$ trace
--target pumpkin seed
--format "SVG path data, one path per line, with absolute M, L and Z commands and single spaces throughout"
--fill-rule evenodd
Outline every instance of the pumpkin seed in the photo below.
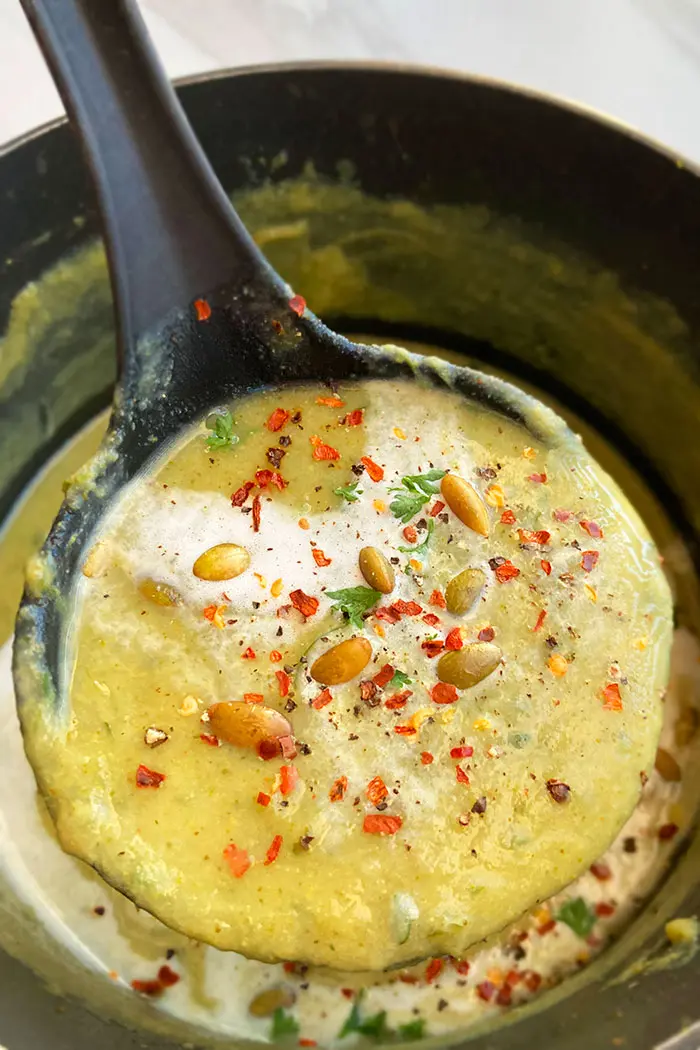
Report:
M 182 604 L 182 598 L 179 592 L 173 587 L 167 584 L 148 578 L 141 581 L 138 587 L 139 592 L 143 598 L 157 605 L 164 607 L 170 607 L 177 606 Z
M 316 681 L 324 685 L 336 685 L 345 683 L 359 675 L 371 658 L 372 650 L 370 643 L 362 637 L 355 636 L 338 644 L 317 658 L 310 670 L 311 677 Z
M 481 569 L 475 568 L 469 568 L 462 571 L 448 583 L 445 592 L 446 607 L 449 612 L 456 615 L 460 615 L 469 611 L 479 598 L 486 581 L 485 573 Z
M 682 776 L 680 767 L 674 756 L 664 749 L 659 747 L 656 754 L 655 764 L 655 768 L 662 778 L 668 782 L 676 782 L 680 781 Z
M 244 702 L 233 701 L 214 703 L 208 710 L 210 730 L 220 739 L 235 746 L 258 750 L 262 744 L 293 735 L 291 725 L 285 717 L 273 709 L 261 704 L 249 704 Z
M 258 1017 L 272 1016 L 276 1010 L 292 1007 L 296 1000 L 296 993 L 289 987 L 273 987 L 261 992 L 252 999 L 249 1005 L 249 1014 Z
M 222 581 L 232 579 L 242 574 L 248 567 L 250 563 L 250 555 L 245 548 L 233 543 L 221 543 L 208 549 L 196 559 L 192 570 L 194 575 L 200 579 L 207 581 Z
M 501 650 L 495 644 L 478 642 L 466 645 L 460 650 L 451 651 L 440 657 L 437 667 L 437 674 L 440 681 L 453 685 L 459 689 L 467 689 L 479 683 L 494 671 L 500 663 L 502 656 Z
M 395 576 L 394 569 L 381 551 L 374 547 L 368 546 L 361 549 L 359 556 L 359 565 L 361 573 L 370 587 L 384 594 L 388 594 L 393 590 L 395 583 Z
M 105 543 L 101 542 L 97 542 L 89 551 L 83 565 L 82 572 L 85 577 L 92 578 L 101 577 L 106 573 L 109 563 L 109 552 Z
M 489 516 L 482 498 L 472 485 L 457 475 L 448 473 L 441 481 L 441 494 L 452 511 L 463 524 L 480 535 L 485 537 L 489 535 Z

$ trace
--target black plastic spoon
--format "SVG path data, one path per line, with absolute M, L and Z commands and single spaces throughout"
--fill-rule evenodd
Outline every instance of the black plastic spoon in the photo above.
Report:
M 83 483 L 72 487 L 30 576 L 17 622 L 14 669 L 18 703 L 34 699 L 65 715 L 64 658 L 74 582 L 92 534 L 111 499 L 178 430 L 212 408 L 268 384 L 341 381 L 351 377 L 421 377 L 424 382 L 449 386 L 532 427 L 534 400 L 507 384 L 472 371 L 410 354 L 352 343 L 328 329 L 307 309 L 300 317 L 290 289 L 271 268 L 243 226 L 212 171 L 163 72 L 134 0 L 21 0 L 83 145 L 97 192 L 114 294 L 121 373 L 107 436 Z M 201 320 L 195 303 L 199 298 L 212 310 Z

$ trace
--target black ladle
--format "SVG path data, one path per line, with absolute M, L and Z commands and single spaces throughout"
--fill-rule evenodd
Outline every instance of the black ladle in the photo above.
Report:
M 473 371 L 402 352 L 355 344 L 329 330 L 308 309 L 300 317 L 290 304 L 291 290 L 265 260 L 229 202 L 198 143 L 154 51 L 134 0 L 21 0 L 82 143 L 97 192 L 115 302 L 120 372 L 109 429 L 86 481 L 71 488 L 30 576 L 18 617 L 14 657 L 15 686 L 20 707 L 32 700 L 65 715 L 64 659 L 74 583 L 91 537 L 112 498 L 177 431 L 215 407 L 271 384 L 337 381 L 363 377 L 409 377 L 453 388 L 522 422 L 549 444 L 571 435 L 563 424 L 554 427 L 549 412 L 544 434 L 539 432 L 537 403 L 516 388 Z M 200 321 L 194 303 L 199 298 L 211 306 L 211 316 Z

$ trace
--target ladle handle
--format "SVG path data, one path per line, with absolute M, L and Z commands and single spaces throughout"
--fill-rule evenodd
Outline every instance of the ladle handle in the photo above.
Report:
M 230 204 L 188 122 L 155 51 L 134 0 L 20 0 L 48 62 L 74 127 L 78 129 L 96 187 L 107 246 L 121 348 L 126 353 L 174 307 L 183 307 L 212 288 L 227 283 L 258 284 L 274 298 L 282 293 L 282 285 L 255 245 Z

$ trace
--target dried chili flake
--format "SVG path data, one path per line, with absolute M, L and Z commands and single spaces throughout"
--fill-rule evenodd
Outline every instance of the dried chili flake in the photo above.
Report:
M 287 423 L 290 417 L 290 413 L 286 410 L 278 406 L 271 414 L 265 424 L 266 428 L 272 432 L 277 432 Z
M 520 575 L 520 571 L 509 559 L 491 559 L 489 563 L 499 583 L 506 583 L 514 579 Z
M 496 1003 L 500 1006 L 506 1007 L 511 1005 L 512 997 L 512 989 L 508 984 L 504 984 L 498 991 L 496 998 Z
M 456 778 L 457 782 L 466 785 L 464 786 L 469 786 L 470 782 L 470 779 L 468 775 L 460 766 L 456 766 L 455 769 Z
M 345 415 L 341 422 L 341 425 L 350 426 L 357 426 L 363 423 L 364 409 L 355 409 Z
M 363 831 L 368 834 L 391 835 L 396 834 L 402 826 L 404 820 L 399 816 L 386 816 L 382 814 L 366 814 L 364 818 L 363 827 Z
M 442 608 L 446 608 L 446 600 L 444 596 L 440 591 L 436 589 L 430 594 L 429 604 L 438 607 Z
M 269 485 L 273 485 L 281 491 L 289 484 L 278 472 L 267 469 L 262 469 L 255 472 L 255 480 L 257 485 L 263 489 Z
M 138 787 L 145 788 L 159 788 L 162 783 L 166 778 L 166 775 L 152 770 L 141 763 L 136 770 L 136 783 Z
M 299 1038 L 298 1043 L 299 1047 L 306 1048 L 312 1048 L 317 1047 L 318 1044 L 316 1040 L 306 1037 L 302 1037 L 304 1038 Z
M 197 321 L 201 322 L 208 320 L 211 316 L 212 312 L 210 304 L 204 299 L 200 298 L 194 300 L 193 305 L 196 313 Z
M 547 615 L 546 609 L 545 611 L 544 609 L 539 612 L 534 628 L 533 626 L 533 632 L 536 632 L 540 630 L 542 626 Z
M 413 695 L 412 690 L 405 690 L 394 694 L 385 701 L 385 707 L 389 710 L 398 710 L 404 708 L 409 697 Z
M 398 735 L 416 735 L 418 731 L 415 726 L 409 725 L 395 725 L 393 731 Z
M 385 784 L 380 776 L 376 776 L 368 782 L 365 792 L 366 796 L 371 803 L 376 806 L 389 796 L 389 792 Z
M 180 981 L 180 976 L 167 965 L 162 965 L 159 970 L 157 979 L 164 988 L 172 987 Z
M 322 567 L 326 567 L 332 563 L 332 559 L 327 557 L 321 548 L 312 548 L 312 555 L 317 566 Z
M 547 483 L 547 473 L 534 473 L 530 475 L 526 479 L 534 483 L 544 484 Z
M 136 979 L 131 982 L 132 989 L 138 993 L 152 997 L 160 996 L 164 990 L 164 987 L 159 980 L 155 979 L 149 980 L 142 980 Z
M 335 408 L 343 407 L 345 403 L 342 399 L 336 396 L 325 396 L 323 397 L 316 397 L 316 403 L 317 405 Z
M 264 695 L 257 693 L 244 693 L 243 696 L 244 702 L 254 704 L 258 704 L 263 703 L 264 699 Z
M 278 738 L 278 744 L 282 754 L 285 759 L 292 759 L 296 757 L 297 751 L 295 742 L 293 736 L 284 736 Z
M 537 927 L 537 932 L 539 936 L 544 936 L 553 931 L 556 927 L 557 923 L 555 919 L 549 919 L 542 924 Z
M 313 449 L 312 456 L 315 460 L 322 461 L 330 461 L 337 460 L 341 458 L 340 452 L 331 446 L 323 442 L 318 435 L 313 435 L 310 439 Z
M 390 664 L 385 664 L 373 678 L 373 681 L 378 688 L 384 688 L 391 680 L 394 676 L 395 668 Z
M 549 779 L 546 784 L 547 790 L 554 801 L 558 803 L 564 803 L 568 801 L 570 796 L 571 790 L 568 784 L 556 779 Z
M 552 569 L 552 565 L 548 560 L 542 559 L 540 562 L 540 566 L 542 570 L 547 576 L 551 575 Z
M 277 650 L 272 650 L 270 653 L 270 662 L 275 663 L 281 662 L 282 658 L 282 653 Z
M 399 622 L 401 618 L 400 614 L 396 612 L 391 608 L 387 607 L 380 607 L 373 610 L 373 614 L 377 619 L 382 620 L 391 624 L 395 624 Z
M 290 599 L 294 607 L 307 618 L 311 617 L 317 612 L 319 605 L 319 600 L 312 596 L 307 595 L 300 589 L 290 592 Z
M 390 609 L 401 616 L 402 615 L 415 616 L 420 615 L 423 611 L 421 606 L 417 603 L 413 601 L 406 601 L 399 599 L 391 605 Z
M 278 683 L 279 692 L 280 698 L 285 698 L 289 693 L 291 678 L 285 671 L 279 670 L 274 673 Z
M 361 462 L 365 467 L 370 478 L 374 482 L 378 482 L 384 479 L 384 471 L 382 467 L 377 464 L 370 458 L 366 456 L 361 457 Z
M 423 615 L 422 619 L 425 624 L 431 627 L 438 626 L 441 622 L 439 617 L 432 613 L 428 613 Z
M 411 525 L 407 525 L 403 530 L 403 535 L 407 542 L 414 544 L 416 543 L 418 536 L 417 531 L 415 527 Z
M 542 976 L 535 971 L 528 970 L 523 973 L 523 979 L 526 986 L 530 992 L 536 992 L 542 984 Z
M 346 776 L 342 776 L 335 780 L 329 792 L 329 798 L 332 803 L 338 802 L 343 800 L 348 786 L 348 780 Z
M 311 706 L 316 710 L 320 710 L 326 706 L 332 701 L 333 697 L 329 688 L 324 688 L 315 698 L 312 702 Z
M 427 658 L 435 658 L 443 652 L 444 648 L 443 642 L 439 639 L 427 640 L 421 643 L 421 648 L 426 654 Z
M 602 694 L 604 701 L 603 705 L 604 709 L 614 711 L 623 711 L 623 704 L 618 683 L 609 683 L 602 689 Z
M 283 796 L 291 794 L 299 780 L 299 773 L 297 768 L 292 765 L 282 765 L 280 769 L 280 791 Z
M 265 867 L 270 865 L 278 858 L 283 842 L 283 837 L 280 835 L 275 835 L 270 846 L 267 851 L 264 863 Z
M 551 534 L 545 530 L 531 531 L 520 528 L 518 531 L 520 542 L 524 544 L 534 544 L 540 546 L 545 546 L 550 542 Z
M 301 317 L 306 309 L 306 301 L 301 295 L 295 294 L 289 300 L 288 304 L 291 310 L 296 314 Z
M 260 791 L 257 796 L 256 803 L 264 807 L 268 807 L 271 801 L 271 796 L 264 792 Z
M 444 960 L 440 958 L 433 958 L 427 965 L 425 973 L 425 981 L 429 984 L 434 982 L 442 972 L 444 967 Z
M 488 1002 L 493 998 L 497 990 L 495 984 L 490 981 L 486 980 L 479 983 L 476 987 L 477 995 L 483 1000 Z
M 452 748 L 450 752 L 450 758 L 457 759 L 472 757 L 474 753 L 474 748 L 469 745 L 461 745 Z
M 441 501 L 436 501 L 433 505 L 428 511 L 428 515 L 433 518 L 442 512 L 445 508 L 446 504 Z
M 379 705 L 380 701 L 378 698 L 373 704 L 378 691 L 377 686 L 373 680 L 364 680 L 360 682 L 360 693 L 361 699 L 373 707 Z
M 600 902 L 595 905 L 595 913 L 598 918 L 606 918 L 611 916 L 615 913 L 616 909 L 614 904 L 607 902 Z
M 248 853 L 245 849 L 239 849 L 235 844 L 231 843 L 223 850 L 223 855 L 234 877 L 240 878 L 250 869 L 252 862 Z
M 465 976 L 468 975 L 471 967 L 469 961 L 465 960 L 459 960 L 451 956 L 450 960 L 451 964 L 458 974 Z
M 461 628 L 455 627 L 450 631 L 446 637 L 444 645 L 445 649 L 449 651 L 462 649 L 464 644 Z
M 502 512 L 500 519 L 500 523 L 504 524 L 511 525 L 515 524 L 516 520 L 515 515 L 511 509 L 507 509 Z
M 658 831 L 658 838 L 662 841 L 668 841 L 675 837 L 679 830 L 679 826 L 674 823 L 668 823 L 661 826 Z
M 586 572 L 591 572 L 597 564 L 600 556 L 598 551 L 589 550 L 582 553 L 581 562 L 581 568 Z
M 437 682 L 430 691 L 431 699 L 437 704 L 443 705 L 455 703 L 458 699 L 458 692 L 455 686 L 447 683 Z
M 479 641 L 486 642 L 492 642 L 495 636 L 495 631 L 493 627 L 487 626 L 479 631 L 477 636 Z
M 252 509 L 253 531 L 257 533 L 260 529 L 261 513 L 261 503 L 260 496 L 256 495 L 253 500 Z
M 431 765 L 434 761 L 434 757 L 431 753 L 427 751 L 423 751 L 421 754 L 421 763 L 424 765 Z
M 612 877 L 612 870 L 606 863 L 600 862 L 596 862 L 591 865 L 589 869 L 596 879 L 600 881 L 609 881 Z
M 562 508 L 558 508 L 553 511 L 553 518 L 557 521 L 561 523 L 565 523 L 571 520 L 574 514 L 570 511 Z
M 201 733 L 200 736 L 200 740 L 210 746 L 215 747 L 220 747 L 221 743 L 218 737 L 212 734 Z
M 236 507 L 240 507 L 244 505 L 251 490 L 255 487 L 253 482 L 246 482 L 232 494 L 231 499 L 232 506 Z
M 596 521 L 583 520 L 579 522 L 581 528 L 591 537 L 597 539 L 601 539 L 605 536 L 603 530 Z
M 555 653 L 547 660 L 547 665 L 552 674 L 558 677 L 563 677 L 567 674 L 569 665 L 567 659 L 560 654 Z
M 247 647 L 245 651 L 241 655 L 241 659 L 249 659 L 253 660 L 256 659 L 256 653 L 251 647 Z

